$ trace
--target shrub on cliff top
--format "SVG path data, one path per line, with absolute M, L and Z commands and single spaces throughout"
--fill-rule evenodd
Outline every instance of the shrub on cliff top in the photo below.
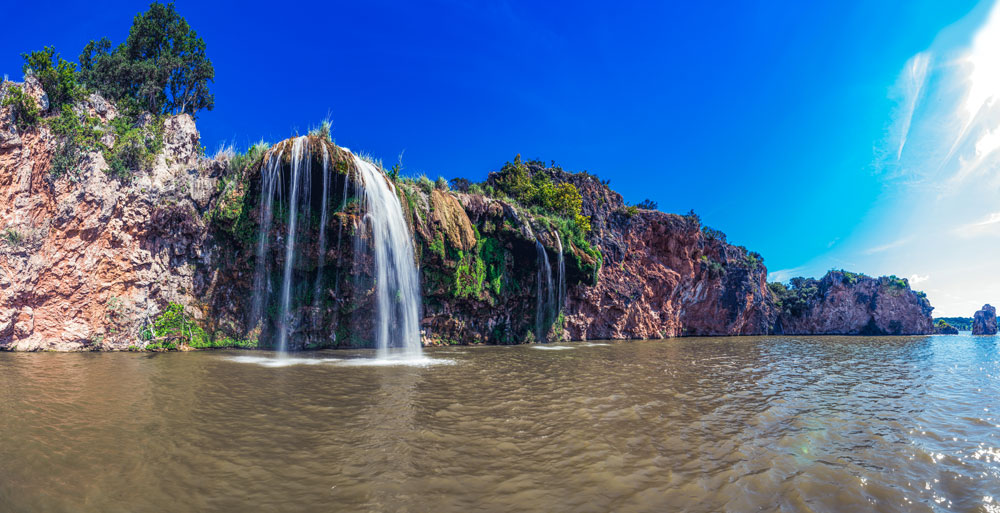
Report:
M 39 108 L 34 98 L 24 92 L 22 88 L 17 86 L 9 86 L 0 104 L 5 107 L 11 106 L 13 111 L 14 123 L 18 130 L 25 131 L 37 125 L 39 120 Z
M 56 178 L 69 173 L 76 174 L 84 163 L 85 156 L 90 152 L 106 148 L 100 141 L 104 128 L 96 119 L 84 114 L 77 114 L 69 104 L 63 104 L 59 112 L 59 116 L 46 121 L 57 140 L 56 147 L 51 163 L 51 175 Z
M 490 180 L 495 184 L 496 192 L 503 194 L 521 205 L 529 207 L 539 207 L 548 212 L 570 219 L 585 233 L 590 232 L 590 218 L 582 214 L 582 195 L 573 183 L 554 183 L 549 176 L 541 172 L 531 173 L 528 166 L 541 167 L 545 165 L 539 161 L 522 162 L 519 153 L 512 162 L 507 162 L 498 173 L 491 173 Z

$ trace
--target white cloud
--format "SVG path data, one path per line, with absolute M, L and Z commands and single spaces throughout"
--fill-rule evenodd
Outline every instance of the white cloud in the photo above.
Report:
M 922 51 L 910 59 L 905 66 L 900 82 L 897 86 L 901 95 L 900 109 L 897 115 L 896 127 L 896 136 L 899 140 L 896 156 L 896 160 L 900 160 L 912 122 L 913 115 L 927 79 L 927 74 L 930 61 L 930 54 Z
M 912 274 L 909 279 L 909 284 L 912 286 L 928 280 L 931 277 L 928 275 L 921 276 L 917 274 Z
M 994 212 L 977 221 L 959 226 L 953 231 L 958 235 L 967 238 L 975 237 L 985 235 L 991 235 L 996 233 L 1000 227 L 997 223 L 1000 223 L 1000 212 Z

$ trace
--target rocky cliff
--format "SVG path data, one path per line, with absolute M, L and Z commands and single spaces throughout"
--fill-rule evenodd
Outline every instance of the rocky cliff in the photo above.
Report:
M 0 110 L 0 324 L 0 348 L 22 350 L 75 350 L 93 348 L 120 349 L 137 344 L 139 331 L 147 319 L 155 318 L 170 301 L 190 306 L 187 313 L 196 320 L 203 317 L 197 307 L 210 286 L 208 277 L 194 272 L 197 267 L 211 266 L 213 255 L 206 245 L 206 231 L 200 217 L 215 192 L 215 180 L 226 164 L 200 158 L 198 134 L 192 119 L 186 115 L 168 118 L 163 125 L 163 145 L 147 173 L 137 173 L 128 184 L 105 172 L 109 167 L 100 150 L 85 151 L 78 166 L 56 180 L 50 170 L 57 144 L 51 129 L 44 123 L 31 130 L 19 130 L 12 124 L 11 106 Z M 117 116 L 115 108 L 95 95 L 75 107 L 107 124 Z M 48 104 L 39 87 L 31 87 L 30 78 L 26 88 L 44 108 Z
M 48 120 L 31 129 L 18 130 L 7 107 L 0 117 L 0 350 L 72 350 L 174 347 L 174 341 L 199 347 L 242 345 L 267 347 L 273 344 L 289 228 L 290 210 L 280 191 L 289 191 L 294 140 L 256 147 L 244 156 L 225 152 L 212 159 L 202 156 L 194 121 L 186 115 L 162 119 L 162 143 L 147 166 L 116 175 L 98 147 L 84 148 L 80 164 L 61 176 L 52 171 L 61 143 Z M 521 204 L 500 192 L 504 177 L 494 174 L 481 186 L 456 190 L 425 180 L 391 179 L 414 237 L 423 290 L 422 333 L 424 344 L 510 344 L 543 340 L 642 339 L 680 336 L 785 333 L 901 334 L 931 332 L 928 301 L 891 280 L 833 273 L 815 283 L 816 294 L 775 301 L 760 255 L 727 243 L 722 233 L 703 227 L 696 215 L 681 216 L 626 206 L 620 196 L 595 177 L 533 162 L 518 168 L 533 183 L 579 192 L 579 220 L 567 219 L 542 206 Z M 285 320 L 292 348 L 363 347 L 371 344 L 375 284 L 359 181 L 353 156 L 320 133 L 298 141 L 306 151 L 303 208 L 296 230 L 289 316 Z M 93 95 L 74 108 L 102 127 L 115 124 L 115 107 Z M 261 223 L 267 197 L 276 194 L 270 222 Z M 270 192 L 265 189 L 265 169 L 279 177 Z M 110 148 L 119 136 L 105 131 L 100 147 Z M 40 87 L 24 87 L 45 104 Z
M 985 304 L 981 310 L 975 312 L 972 324 L 972 335 L 993 335 L 997 334 L 997 320 L 996 309 L 989 304 Z
M 875 278 L 845 271 L 830 271 L 820 280 L 801 278 L 792 279 L 790 289 L 778 284 L 772 284 L 772 289 L 781 312 L 775 324 L 775 332 L 787 334 L 900 335 L 933 334 L 934 329 L 931 313 L 933 309 L 923 293 L 912 291 L 906 280 L 894 277 Z

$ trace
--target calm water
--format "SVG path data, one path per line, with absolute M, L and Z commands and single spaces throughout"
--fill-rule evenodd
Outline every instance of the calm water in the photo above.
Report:
M 91 354 L 0 354 L 0 512 L 281 511 L 539 512 L 722 511 L 1000 511 L 1000 337 L 953 336 L 884 338 L 721 338 L 555 346 L 569 348 L 509 347 L 456 348 L 426 351 L 437 366 L 362 366 L 341 361 L 364 353 L 308 353 L 298 365 L 274 366 L 265 353 Z

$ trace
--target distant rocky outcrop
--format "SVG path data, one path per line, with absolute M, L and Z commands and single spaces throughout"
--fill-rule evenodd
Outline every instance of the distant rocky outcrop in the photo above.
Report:
M 942 320 L 938 320 L 934 325 L 934 329 L 936 334 L 947 335 L 954 335 L 959 334 L 959 330 L 947 322 Z
M 972 335 L 993 335 L 997 334 L 997 321 L 996 308 L 986 303 L 982 308 L 974 314 L 972 326 Z
M 778 284 L 771 284 L 780 312 L 775 327 L 775 333 L 792 334 L 899 335 L 914 335 L 931 334 L 935 332 L 931 315 L 933 309 L 923 293 L 912 291 L 906 279 L 893 277 L 875 278 L 845 271 L 830 271 L 820 280 L 801 278 L 791 279 L 791 288 Z

